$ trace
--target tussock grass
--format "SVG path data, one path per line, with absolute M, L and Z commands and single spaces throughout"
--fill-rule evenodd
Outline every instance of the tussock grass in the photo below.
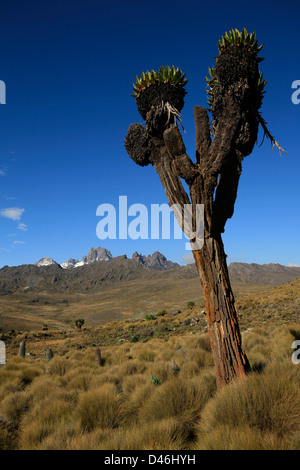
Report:
M 197 441 L 194 446 L 194 450 L 273 450 L 282 450 L 286 448 L 284 442 L 275 434 L 268 432 L 263 433 L 258 430 L 245 425 L 232 428 L 228 426 L 220 424 L 217 428 L 208 433 L 199 433 Z
M 17 392 L 12 394 L 7 395 L 1 402 L 0 407 L 0 413 L 5 420 L 10 421 L 15 421 L 19 420 L 22 414 L 28 407 L 29 402 L 32 396 L 27 392 Z
M 147 426 L 142 428 L 138 424 L 124 430 L 122 429 L 115 430 L 111 435 L 107 435 L 106 439 L 103 437 L 97 447 L 100 450 L 177 450 L 184 449 L 189 437 L 189 432 L 179 421 L 173 418 L 169 418 L 154 422 L 150 422 Z
M 265 436 L 271 444 L 270 435 L 275 436 L 274 445 L 279 445 L 280 440 L 300 431 L 300 396 L 299 392 L 300 380 L 300 370 L 288 361 L 282 364 L 271 364 L 261 374 L 253 373 L 243 380 L 237 380 L 220 391 L 215 398 L 208 403 L 201 416 L 200 435 L 199 440 L 203 440 L 203 436 L 208 436 L 209 447 L 213 446 L 211 436 L 213 432 L 216 437 L 220 425 L 226 427 L 231 430 L 250 427 L 252 434 L 259 433 Z
M 61 357 L 54 357 L 48 364 L 47 368 L 47 372 L 51 375 L 58 376 L 63 376 L 67 371 L 70 366 L 70 362 L 65 358 Z
M 174 418 L 187 429 L 192 432 L 200 417 L 200 414 L 205 404 L 209 398 L 209 395 L 205 389 L 201 389 L 192 382 L 188 382 L 179 378 L 174 378 L 158 387 L 140 411 L 139 416 L 140 420 L 145 424 L 154 421 L 159 421 L 168 418 Z
M 124 377 L 124 378 L 122 382 L 122 389 L 125 396 L 130 396 L 133 392 L 141 387 L 141 385 L 145 385 L 147 382 L 147 377 L 143 374 L 134 374 L 136 375 L 131 375 L 127 377 Z
M 120 425 L 124 418 L 125 412 L 122 398 L 118 395 L 115 387 L 111 384 L 107 384 L 97 389 L 83 393 L 80 397 L 76 413 L 80 421 L 80 424 L 83 431 L 90 431 L 96 428 L 114 428 Z
M 3 450 L 10 450 L 13 448 L 13 444 L 11 440 L 11 437 L 8 430 L 0 427 L 0 449 Z
M 155 338 L 135 343 L 122 342 L 118 345 L 101 347 L 103 366 L 95 363 L 95 346 L 80 350 L 71 349 L 62 356 L 56 355 L 48 364 L 38 359 L 13 357 L 0 371 L 0 449 L 59 450 L 87 450 L 92 449 L 121 450 L 240 449 L 300 449 L 300 367 L 291 363 L 291 343 L 300 336 L 300 325 L 288 325 L 275 328 L 268 324 L 262 327 L 250 329 L 243 334 L 243 342 L 254 370 L 244 379 L 235 381 L 218 392 L 208 334 L 178 334 L 163 339 Z M 160 320 L 168 318 L 166 313 Z

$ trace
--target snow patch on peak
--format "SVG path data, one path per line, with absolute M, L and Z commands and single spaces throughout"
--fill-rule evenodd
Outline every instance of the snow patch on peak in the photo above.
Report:
M 48 266 L 50 265 L 57 264 L 52 258 L 46 257 L 44 257 L 41 259 L 36 263 L 34 264 L 38 267 Z
M 64 269 L 71 269 L 101 261 L 107 261 L 113 258 L 113 257 L 110 251 L 104 248 L 99 247 L 97 248 L 92 247 L 88 255 L 84 256 L 81 261 L 72 258 L 65 262 L 60 265 Z

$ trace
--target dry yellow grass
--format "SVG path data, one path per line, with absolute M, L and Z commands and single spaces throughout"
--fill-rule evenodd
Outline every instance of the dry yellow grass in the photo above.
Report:
M 131 343 L 127 341 L 118 345 L 102 347 L 103 367 L 95 362 L 95 346 L 89 346 L 81 350 L 71 348 L 62 356 L 57 355 L 47 364 L 40 357 L 10 358 L 6 366 L 0 369 L 0 449 L 60 450 L 65 449 L 147 450 L 219 449 L 298 449 L 300 444 L 300 367 L 291 363 L 291 343 L 300 336 L 300 326 L 288 325 L 275 328 L 269 324 L 246 331 L 243 335 L 244 345 L 255 370 L 245 380 L 237 380 L 217 393 L 215 376 L 208 335 L 191 333 L 151 339 L 146 342 Z
M 261 447 L 265 438 L 267 447 L 271 445 L 288 448 L 290 436 L 300 431 L 300 396 L 299 392 L 300 382 L 300 369 L 288 361 L 281 363 L 272 363 L 260 374 L 252 373 L 244 380 L 237 380 L 221 391 L 206 406 L 201 416 L 199 436 L 198 441 L 202 443 L 207 442 L 208 448 L 220 448 L 220 439 L 213 440 L 212 435 L 216 438 L 218 434 L 222 437 L 225 428 L 230 431 L 221 441 L 223 446 L 230 448 L 236 444 L 231 443 L 229 436 L 234 434 L 236 443 L 239 430 L 243 429 L 242 439 L 245 446 L 249 437 L 248 447 L 259 442 Z

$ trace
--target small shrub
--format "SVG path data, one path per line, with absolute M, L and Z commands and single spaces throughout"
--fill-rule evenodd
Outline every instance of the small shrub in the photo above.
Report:
M 146 321 L 150 321 L 155 319 L 155 316 L 152 314 L 146 314 L 145 319 Z
M 187 307 L 192 309 L 195 305 L 195 302 L 191 301 L 187 303 Z
M 85 322 L 85 320 L 81 318 L 80 318 L 76 320 L 75 319 L 75 324 L 77 328 L 81 330 L 81 329 Z
M 129 343 L 137 343 L 139 340 L 138 336 L 134 335 L 132 336 L 131 336 L 129 341 L 131 342 Z
M 167 311 L 166 310 L 163 310 L 159 311 L 156 315 L 157 317 L 166 315 L 167 313 Z

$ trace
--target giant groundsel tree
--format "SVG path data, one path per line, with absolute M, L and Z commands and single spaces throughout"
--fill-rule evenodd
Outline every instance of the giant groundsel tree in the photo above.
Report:
M 237 29 L 224 34 L 218 45 L 219 53 L 207 79 L 209 111 L 200 105 L 194 108 L 194 116 L 196 132 L 196 161 L 192 161 L 187 154 L 178 125 L 182 123 L 180 113 L 184 104 L 186 79 L 180 68 L 162 67 L 157 71 L 142 73 L 141 77 L 137 76 L 133 94 L 140 114 L 145 121 L 145 126 L 136 123 L 130 125 L 125 141 L 125 149 L 134 162 L 142 166 L 153 165 L 163 185 L 170 206 L 192 204 L 193 209 L 198 204 L 204 204 L 204 243 L 202 249 L 193 249 L 193 254 L 204 292 L 205 304 L 210 340 L 215 362 L 218 388 L 229 382 L 235 377 L 243 377 L 250 368 L 248 360 L 242 346 L 238 320 L 238 315 L 227 269 L 226 256 L 221 236 L 228 218 L 232 217 L 244 158 L 251 153 L 257 140 L 259 123 L 262 127 L 265 134 L 278 149 L 282 150 L 268 130 L 266 123 L 260 113 L 266 82 L 259 70 L 259 63 L 264 59 L 257 57 L 261 49 L 255 36 L 244 28 L 241 33 Z M 182 183 L 183 179 L 189 188 L 189 196 Z M 208 111 L 212 117 L 210 122 Z M 192 211 L 196 218 L 196 210 Z M 197 224 L 194 219 L 193 227 Z

